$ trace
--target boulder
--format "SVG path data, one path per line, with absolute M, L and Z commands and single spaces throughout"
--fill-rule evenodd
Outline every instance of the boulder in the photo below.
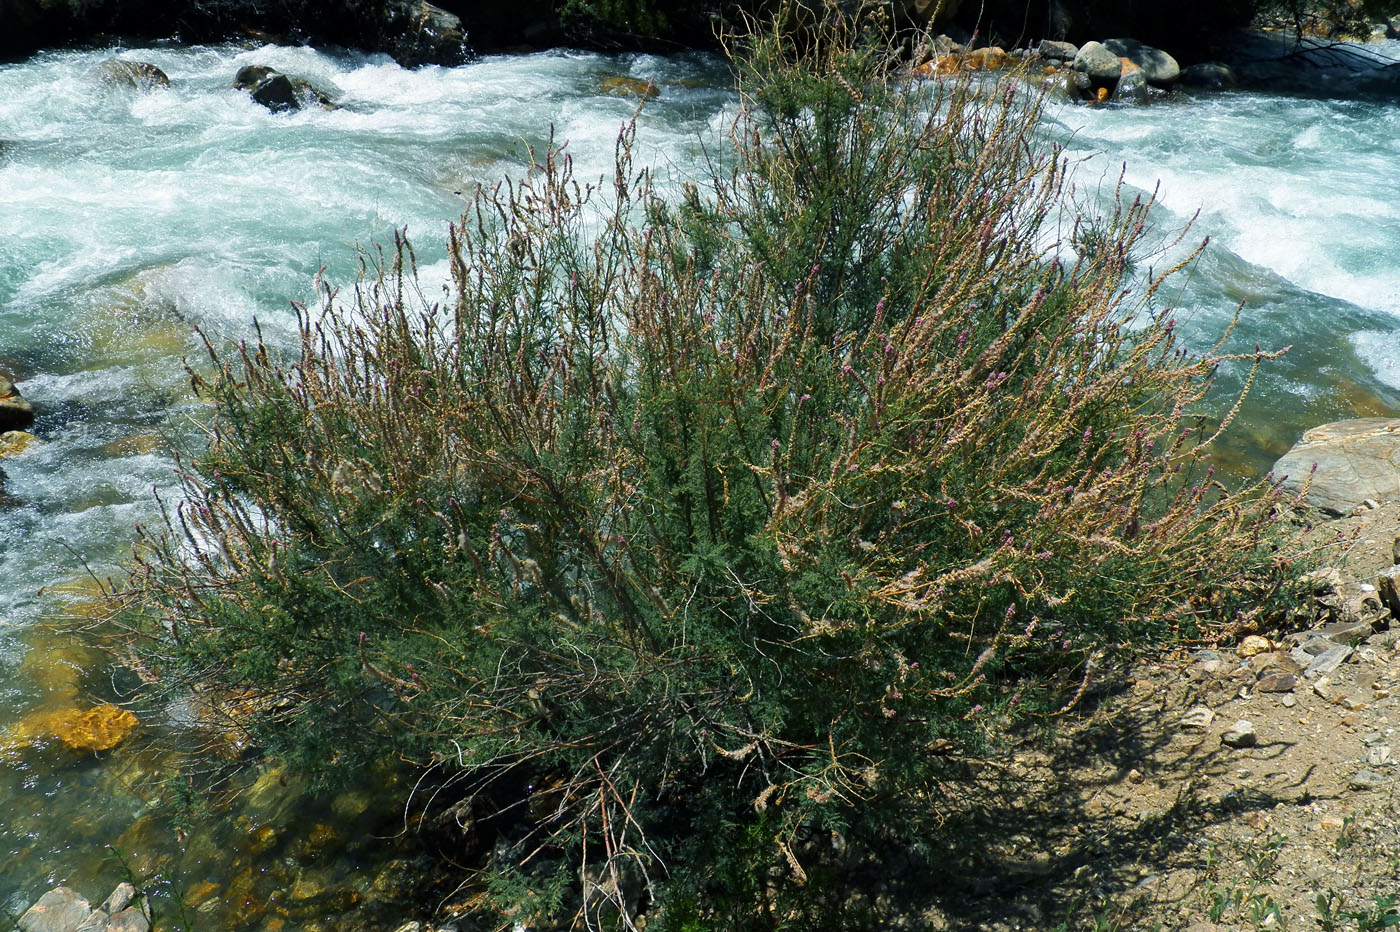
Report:
M 1400 418 L 1365 418 L 1325 424 L 1305 432 L 1299 442 L 1273 465 L 1273 474 L 1282 480 L 1283 491 L 1296 494 L 1312 479 L 1303 503 L 1335 515 L 1348 514 L 1369 500 L 1381 502 L 1400 498 Z
M 423 0 L 398 0 L 387 5 L 385 26 L 387 51 L 404 67 L 417 67 L 430 64 L 457 65 L 465 61 L 468 53 L 466 32 L 460 19 L 457 15 Z
M 1118 56 L 1129 59 L 1144 71 L 1147 82 L 1158 87 L 1169 87 L 1179 79 L 1180 68 L 1174 57 L 1163 51 L 1130 38 L 1105 40 L 1103 47 Z
M 1081 46 L 1070 67 L 1075 71 L 1087 75 L 1095 87 L 1111 87 L 1116 84 L 1121 74 L 1122 67 L 1120 56 L 1101 43 L 1094 41 L 1090 41 Z
M 1204 89 L 1219 90 L 1235 87 L 1238 83 L 1237 77 L 1229 65 L 1219 62 L 1204 62 L 1189 66 L 1181 70 L 1178 83 L 1185 86 Z
M 24 430 L 34 424 L 35 412 L 32 404 L 22 396 L 12 382 L 0 376 L 0 432 Z
M 296 110 L 311 106 L 318 106 L 324 109 L 335 109 L 336 105 L 327 94 L 303 79 L 291 77 L 266 66 L 248 65 L 239 69 L 234 80 L 234 88 L 248 91 L 253 100 L 273 112 L 280 112 Z
M 1400 16 L 1387 18 L 1385 26 L 1385 34 L 1387 38 L 1392 39 L 1400 38 Z
M 109 87 L 149 91 L 161 87 L 169 87 L 171 82 L 168 77 L 159 67 L 146 62 L 110 59 L 102 62 L 94 68 L 92 73 L 99 82 Z

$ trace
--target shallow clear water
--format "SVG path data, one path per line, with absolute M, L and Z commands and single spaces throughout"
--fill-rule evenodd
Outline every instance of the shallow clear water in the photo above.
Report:
M 89 71 L 114 50 L 54 53 L 0 68 L 0 365 L 39 409 L 39 444 L 2 462 L 16 505 L 0 508 L 0 908 L 16 911 L 53 883 L 70 879 L 97 898 L 126 872 L 165 878 L 167 916 L 187 907 L 195 924 L 215 928 L 306 928 L 353 905 L 391 899 L 413 867 L 411 846 L 384 854 L 377 838 L 401 827 L 355 794 L 300 802 L 278 772 L 255 774 L 255 788 L 223 813 L 216 829 L 188 827 L 152 812 L 176 761 L 141 738 L 95 756 L 65 751 L 53 741 L 16 741 L 34 715 L 110 697 L 114 686 L 91 672 L 91 657 L 49 622 L 81 611 L 92 594 L 82 567 L 114 573 L 138 522 L 154 514 L 153 489 L 170 486 L 173 464 L 166 440 L 198 442 L 197 418 L 179 359 L 201 353 L 196 326 L 218 344 L 250 337 L 255 317 L 274 340 L 290 336 L 291 300 L 310 299 L 318 270 L 333 282 L 353 282 L 359 248 L 390 241 L 395 228 L 408 228 L 423 267 L 440 269 L 446 225 L 458 216 L 473 185 L 523 171 L 554 128 L 584 181 L 609 173 L 618 129 L 635 111 L 636 99 L 605 94 L 608 77 L 654 78 L 662 93 L 640 116 L 639 160 L 682 174 L 723 148 L 735 107 L 723 65 L 710 58 L 546 54 L 493 58 L 460 68 L 404 71 L 386 58 L 230 47 L 121 49 L 122 58 L 155 62 L 173 85 L 148 94 L 102 88 Z M 1159 192 L 1158 231 L 1165 238 L 1199 211 L 1191 236 L 1212 238 L 1212 248 L 1167 289 L 1189 342 L 1203 348 L 1244 302 L 1234 346 L 1295 347 L 1261 377 L 1225 458 L 1238 472 L 1261 471 L 1307 426 L 1342 417 L 1400 413 L 1400 266 L 1400 225 L 1391 182 L 1400 172 L 1400 109 L 1380 104 L 1230 94 L 1134 108 L 1052 109 L 1046 129 L 1076 163 L 1078 196 L 1093 203 L 1124 174 L 1132 189 Z M 311 80 L 338 99 L 342 109 L 273 115 L 230 86 L 244 64 L 266 64 Z M 1240 372 L 1226 369 L 1221 388 L 1239 384 Z

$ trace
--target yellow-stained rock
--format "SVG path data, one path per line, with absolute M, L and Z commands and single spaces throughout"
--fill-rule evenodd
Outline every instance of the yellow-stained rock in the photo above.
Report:
M 39 440 L 34 434 L 19 430 L 11 430 L 0 434 L 0 458 L 16 455 L 23 452 Z
M 138 724 L 138 718 L 131 712 L 108 703 L 85 710 L 64 709 L 53 712 L 42 713 L 20 722 L 16 727 L 17 732 L 28 725 L 35 737 L 53 735 L 72 749 L 97 752 L 111 749 L 126 739 Z
M 657 97 L 661 94 L 654 83 L 627 76 L 607 76 L 602 79 L 599 86 L 602 94 L 621 97 L 633 97 L 649 100 Z
M 188 889 L 184 897 L 184 903 L 187 908 L 194 909 L 207 901 L 219 888 L 218 884 L 208 881 L 202 881 L 195 884 Z
M 1141 70 L 1140 66 L 1129 58 L 1120 56 L 1121 67 L 1121 73 L 1120 78 L 1127 75 L 1132 72 Z
M 980 71 L 1004 70 L 1011 60 L 1007 53 L 1001 48 L 993 46 L 984 48 L 975 49 L 963 55 L 963 62 L 965 70 Z

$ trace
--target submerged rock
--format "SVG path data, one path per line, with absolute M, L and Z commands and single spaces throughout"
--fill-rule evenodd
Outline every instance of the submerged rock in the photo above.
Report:
M 639 79 L 628 76 L 614 76 L 603 77 L 599 85 L 600 93 L 610 96 L 627 97 L 635 97 L 644 100 L 650 100 L 659 96 L 660 92 L 653 82 Z
M 109 59 L 96 66 L 92 73 L 101 83 L 107 86 L 149 91 L 159 87 L 169 87 L 171 82 L 166 74 L 158 67 L 151 63 L 118 59 Z
M 1335 515 L 1346 515 L 1370 500 L 1382 502 L 1400 498 L 1400 418 L 1365 418 L 1329 423 L 1306 431 L 1298 443 L 1274 464 L 1272 473 L 1281 479 L 1284 492 L 1296 494 L 1307 486 L 1304 503 Z
M 17 430 L 13 430 L 0 433 L 0 458 L 16 455 L 23 452 L 39 440 L 36 436 L 25 431 Z
M 1189 87 L 1216 90 L 1221 90 L 1235 87 L 1239 80 L 1229 65 L 1219 62 L 1205 62 L 1189 66 L 1181 70 L 1178 83 Z

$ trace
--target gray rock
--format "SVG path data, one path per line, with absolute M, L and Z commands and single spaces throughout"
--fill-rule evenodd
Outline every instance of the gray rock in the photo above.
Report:
M 1273 474 L 1281 480 L 1284 492 L 1296 494 L 1308 486 L 1305 503 L 1335 515 L 1349 514 L 1368 499 L 1383 501 L 1400 498 L 1400 418 L 1364 418 L 1325 424 L 1305 432 L 1299 442 L 1273 465 Z
M 1393 749 L 1387 745 L 1378 744 L 1368 747 L 1365 760 L 1368 767 L 1384 767 L 1393 766 Z
M 1073 70 L 1087 75 L 1095 86 L 1111 87 L 1117 82 L 1121 74 L 1122 66 L 1120 58 L 1103 44 L 1095 41 L 1090 41 L 1081 46 L 1074 59 L 1071 66 Z
M 92 912 L 89 902 L 69 887 L 59 886 L 47 892 L 19 918 L 18 925 L 20 932 L 75 932 Z
M 111 916 L 105 928 L 105 932 L 151 932 L 151 923 L 142 910 L 133 906 L 124 909 Z
M 1220 90 L 1232 88 L 1238 86 L 1238 78 L 1229 65 L 1219 62 L 1206 62 L 1192 65 L 1182 69 L 1178 81 L 1180 85 L 1201 89 Z
M 1344 645 L 1338 645 L 1331 648 L 1314 658 L 1304 671 L 1304 675 L 1310 679 L 1335 671 L 1351 654 L 1354 648 Z
M 1247 720 L 1242 719 L 1236 721 L 1221 737 L 1222 743 L 1232 748 L 1246 748 L 1255 746 L 1258 742 L 1258 736 L 1253 724 Z
M 1387 782 L 1385 777 L 1370 770 L 1364 769 L 1357 772 L 1350 781 L 1350 788 L 1357 790 L 1367 790 L 1375 788 Z
M 1046 39 L 1041 41 L 1037 49 L 1039 55 L 1045 59 L 1055 61 L 1073 61 L 1078 54 L 1079 48 L 1073 44 L 1068 42 Z
M 1147 82 L 1158 87 L 1169 87 L 1177 81 L 1180 75 L 1180 68 L 1174 57 L 1164 51 L 1130 38 L 1106 40 L 1102 45 L 1114 55 L 1127 58 L 1144 71 Z
M 125 88 L 143 91 L 150 91 L 156 88 L 169 87 L 171 82 L 166 74 L 158 67 L 151 63 L 118 59 L 110 59 L 102 62 L 93 69 L 93 75 L 103 84 L 110 87 Z
M 117 886 L 103 903 L 101 908 L 110 915 L 114 915 L 127 907 L 136 895 L 136 889 L 129 883 L 123 882 Z
M 90 913 L 86 919 L 78 926 L 75 932 L 106 932 L 109 920 L 109 915 L 101 909 L 97 909 Z
M 1385 25 L 1385 34 L 1387 38 L 1393 39 L 1400 38 L 1400 16 L 1387 18 Z

